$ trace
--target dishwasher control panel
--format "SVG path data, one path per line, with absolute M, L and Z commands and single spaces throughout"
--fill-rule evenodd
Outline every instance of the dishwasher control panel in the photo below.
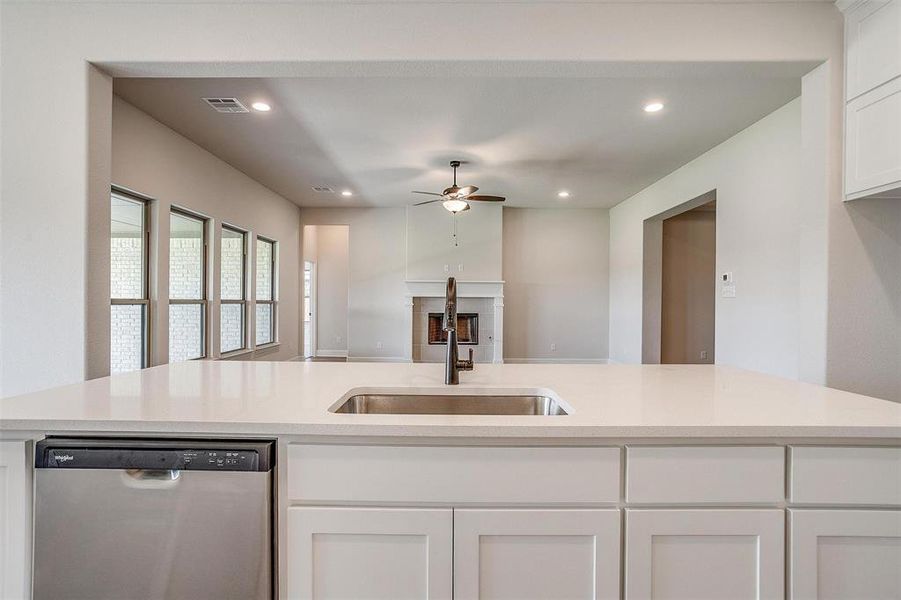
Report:
M 99 443 L 95 440 L 83 441 L 70 439 L 62 440 L 48 439 L 38 442 L 36 449 L 35 468 L 64 469 L 141 469 L 203 471 L 265 471 L 270 469 L 272 448 L 271 443 L 236 442 L 232 445 L 218 444 L 205 441 L 192 443 L 188 441 L 148 443 L 123 445 L 119 439 L 116 446 Z

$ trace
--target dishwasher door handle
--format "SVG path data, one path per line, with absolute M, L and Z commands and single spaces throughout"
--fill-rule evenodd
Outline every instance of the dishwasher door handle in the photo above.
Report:
M 128 469 L 123 472 L 123 480 L 128 487 L 143 489 L 170 489 L 176 487 L 179 481 L 181 475 L 181 471 L 177 469 Z

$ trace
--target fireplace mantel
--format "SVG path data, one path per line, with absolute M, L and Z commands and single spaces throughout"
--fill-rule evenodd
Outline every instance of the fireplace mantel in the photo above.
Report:
M 457 279 L 457 297 L 503 298 L 504 281 L 469 281 Z M 445 297 L 447 279 L 442 280 L 406 280 L 407 296 L 412 297 Z

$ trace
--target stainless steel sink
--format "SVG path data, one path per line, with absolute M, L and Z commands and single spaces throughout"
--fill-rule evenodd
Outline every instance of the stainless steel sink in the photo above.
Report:
M 357 414 L 411 414 L 446 415 L 525 415 L 548 416 L 566 415 L 567 413 L 557 401 L 547 396 L 537 395 L 466 395 L 444 394 L 372 394 L 367 393 L 354 395 L 334 409 L 334 413 Z

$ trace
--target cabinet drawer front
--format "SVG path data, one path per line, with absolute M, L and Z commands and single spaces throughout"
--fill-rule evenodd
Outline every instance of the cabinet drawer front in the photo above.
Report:
M 847 53 L 847 99 L 849 100 L 878 86 L 901 74 L 901 0 L 869 0 L 861 4 L 846 14 L 845 26 Z
M 618 448 L 594 447 L 455 447 L 320 445 L 291 444 L 288 448 L 288 501 L 315 503 L 350 502 L 381 503 L 424 502 L 445 504 L 476 503 L 531 504 L 573 504 L 616 503 L 620 496 L 620 452 Z
M 845 179 L 846 195 L 873 193 L 884 193 L 895 186 L 901 186 L 901 77 L 858 97 L 846 105 L 846 172 Z
M 859 505 L 901 506 L 901 448 L 849 447 L 819 447 L 793 446 L 789 450 L 790 466 L 789 498 L 792 503 L 803 504 Z
M 632 446 L 627 448 L 626 472 L 626 499 L 628 503 L 651 504 L 761 504 L 782 502 L 785 494 L 784 463 L 784 447 L 722 447 L 712 446 L 696 447 Z

